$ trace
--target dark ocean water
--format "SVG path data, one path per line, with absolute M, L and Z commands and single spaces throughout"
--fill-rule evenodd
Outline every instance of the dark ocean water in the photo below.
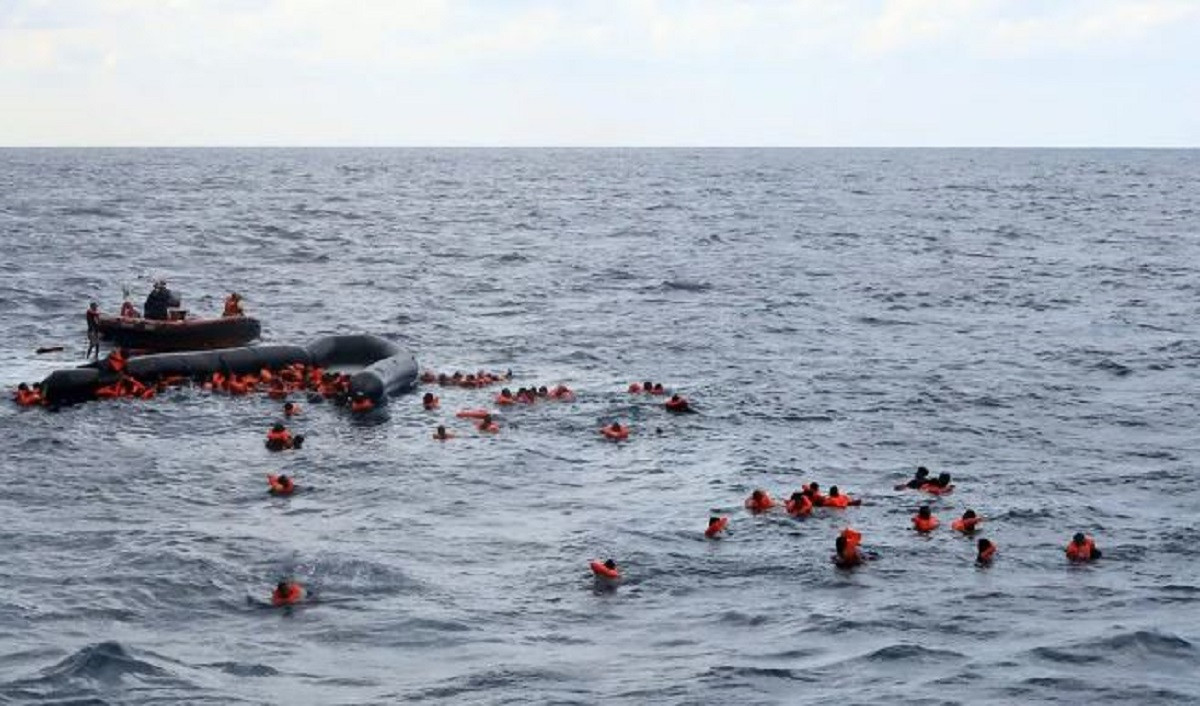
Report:
M 357 421 L 331 406 L 305 406 L 303 452 L 270 456 L 261 445 L 278 403 L 177 391 L 152 401 L 87 404 L 56 413 L 0 407 L 0 702 L 141 703 L 597 703 L 1195 703 L 1200 701 L 1199 411 L 1200 369 L 1200 151 L 745 150 L 0 150 L 0 355 L 6 387 L 80 360 L 87 300 L 115 311 L 125 285 L 141 300 L 153 275 L 165 275 L 193 313 L 216 312 L 227 290 L 243 291 L 271 342 L 306 343 L 322 333 L 367 331 L 398 339 L 435 370 L 513 368 L 516 384 L 565 382 L 580 391 L 578 403 L 508 411 L 500 436 L 483 439 L 452 419 L 453 409 L 484 404 L 494 391 L 444 390 L 442 413 L 424 413 L 416 396 L 395 400 L 385 413 Z M 959 490 L 934 504 L 945 525 L 969 505 L 990 518 L 983 532 L 1001 547 L 993 568 L 976 569 L 972 542 L 943 530 L 921 539 L 907 528 L 918 498 L 890 490 L 918 464 L 953 473 Z M 740 503 L 755 486 L 783 496 L 807 480 L 838 484 L 869 505 L 798 522 L 784 516 L 748 517 Z M 632 379 L 660 380 L 691 397 L 703 414 L 675 419 L 623 390 Z M 849 522 L 881 559 L 849 574 L 828 563 L 835 533 Z M 319 600 L 286 614 L 254 605 L 289 571 L 319 592 Z M 1106 556 L 1093 566 L 1068 567 L 1061 548 L 1075 530 L 1093 533 Z M 630 578 L 615 592 L 596 591 L 586 561 L 610 555 Z M 289 500 L 268 499 L 263 475 L 284 469 L 310 490 Z M 633 423 L 634 439 L 620 446 L 600 442 L 595 428 L 614 417 Z M 700 534 L 711 510 L 732 513 L 732 537 L 707 543 Z M 428 438 L 440 420 L 464 433 L 446 445 Z M 35 346 L 67 344 L 59 356 L 33 356 Z

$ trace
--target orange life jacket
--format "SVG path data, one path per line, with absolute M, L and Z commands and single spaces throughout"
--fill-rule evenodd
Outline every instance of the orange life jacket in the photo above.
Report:
M 800 516 L 812 514 L 813 505 L 807 496 L 801 495 L 799 501 L 795 501 L 790 498 L 785 501 L 785 508 L 788 514 L 794 516 Z
M 112 372 L 120 373 L 124 371 L 126 367 L 126 359 L 119 349 L 115 349 L 107 356 L 106 360 Z
M 973 518 L 959 518 L 954 520 L 951 525 L 952 529 L 966 534 L 970 534 L 976 530 L 977 526 L 982 520 L 982 518 L 977 516 Z
M 705 531 L 705 536 L 708 538 L 714 538 L 728 526 L 729 521 L 729 517 L 721 517 L 707 527 Z
M 990 562 L 994 557 L 997 550 L 997 544 L 992 543 L 984 550 L 978 553 L 977 561 L 982 562 Z
M 954 485 L 941 486 L 935 483 L 926 483 L 919 487 L 920 491 L 938 496 L 950 494 L 954 490 Z
M 914 515 L 912 521 L 914 529 L 919 532 L 931 532 L 939 526 L 939 521 L 934 515 L 927 518 L 923 518 L 918 515 Z
M 839 535 L 845 538 L 847 547 L 857 547 L 861 542 L 862 535 L 857 531 L 848 527 L 843 529 L 843 530 Z
M 843 509 L 849 506 L 851 500 L 849 496 L 840 493 L 839 495 L 826 497 L 823 503 L 822 507 L 830 507 L 839 509 Z
M 665 408 L 669 411 L 678 412 L 688 410 L 689 404 L 685 398 L 680 397 L 678 400 L 669 400 L 664 403 Z
M 490 412 L 482 409 L 468 409 L 466 410 L 461 410 L 456 413 L 456 417 L 460 418 L 477 419 L 481 419 L 485 416 L 489 416 Z
M 516 400 L 512 396 L 500 394 L 495 397 L 495 403 L 499 405 L 511 405 L 515 404 Z
M 266 441 L 269 446 L 275 446 L 285 448 L 290 448 L 293 442 L 291 433 L 286 430 L 278 432 L 271 430 L 267 432 Z
M 111 384 L 96 388 L 95 394 L 98 399 L 113 399 L 120 396 L 120 389 L 118 384 Z
M 223 317 L 239 316 L 244 314 L 240 301 L 231 296 L 230 296 L 225 299 L 224 304 Z
M 608 439 L 616 441 L 625 440 L 629 438 L 629 431 L 628 427 L 620 427 L 615 429 L 610 426 L 606 426 L 599 431 Z
M 281 593 L 277 588 L 272 595 L 272 604 L 278 607 L 292 605 L 302 600 L 304 594 L 302 585 L 293 582 L 288 585 L 288 590 Z
M 1065 549 L 1068 559 L 1074 561 L 1091 561 L 1095 547 L 1093 538 L 1087 535 L 1083 544 L 1078 546 L 1074 541 L 1069 542 Z
M 375 406 L 373 401 L 365 397 L 363 398 L 352 400 L 350 407 L 351 411 L 357 413 L 371 411 Z
M 29 390 L 17 390 L 16 400 L 17 404 L 24 407 L 35 406 L 41 402 L 41 397 L 39 393 L 31 389 Z
M 493 421 L 485 425 L 481 419 L 480 421 L 475 427 L 481 432 L 488 433 L 498 433 L 500 429 L 499 425 Z
M 294 483 L 290 477 L 286 479 L 286 482 L 281 482 L 279 476 L 270 473 L 267 477 L 269 488 L 269 493 L 273 495 L 282 496 L 291 495 L 295 487 Z
M 753 495 L 746 499 L 744 504 L 746 508 L 755 513 L 764 512 L 772 508 L 775 504 L 771 497 L 764 491 L 761 497 L 756 499 Z
M 640 394 L 643 390 L 642 386 L 638 383 L 631 383 L 628 387 L 628 392 L 631 394 Z
M 594 574 L 599 577 L 612 580 L 616 580 L 620 578 L 620 574 L 618 570 L 614 568 L 609 568 L 602 562 L 598 560 L 594 560 L 590 562 L 590 567 Z

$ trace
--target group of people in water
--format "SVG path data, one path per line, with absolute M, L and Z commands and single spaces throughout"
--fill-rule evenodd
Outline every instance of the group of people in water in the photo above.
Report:
M 781 508 L 789 515 L 798 519 L 810 516 L 816 507 L 839 510 L 862 505 L 861 499 L 853 498 L 832 485 L 827 494 L 822 494 L 818 483 L 811 482 L 789 496 Z M 836 535 L 831 562 L 841 569 L 851 569 L 878 557 L 875 553 L 862 550 L 862 534 L 849 526 Z M 955 488 L 949 472 L 932 478 L 928 469 L 922 466 L 918 468 L 913 478 L 894 486 L 895 490 L 922 492 L 937 497 L 951 494 Z M 1089 562 L 1101 558 L 1101 552 L 1090 535 L 1081 532 L 1074 534 L 1065 547 L 1066 558 L 1072 562 Z M 985 519 L 974 510 L 968 509 L 950 523 L 951 530 L 968 537 L 976 537 Z M 941 523 L 927 502 L 919 507 L 911 519 L 912 530 L 920 534 L 927 535 L 937 530 Z M 756 488 L 744 502 L 744 506 L 753 516 L 775 511 L 779 506 L 766 490 Z M 989 566 L 997 554 L 999 546 L 990 539 L 979 536 L 976 541 L 976 563 L 981 566 Z M 703 534 L 709 539 L 720 539 L 729 529 L 732 520 L 728 515 L 712 515 Z M 619 580 L 621 574 L 612 559 L 605 562 L 593 561 L 590 566 L 598 579 L 607 582 Z
M 124 398 L 149 399 L 169 387 L 189 384 L 204 390 L 238 396 L 261 392 L 273 399 L 284 401 L 283 415 L 290 419 L 301 412 L 297 403 L 286 399 L 295 394 L 306 394 L 310 401 L 329 400 L 348 405 L 353 412 L 368 412 L 374 405 L 367 399 L 350 397 L 350 376 L 299 363 L 246 374 L 219 372 L 196 378 L 169 376 L 146 381 L 128 373 L 126 352 L 115 348 L 101 364 L 108 380 L 95 391 L 98 399 Z M 864 504 L 834 484 L 823 494 L 819 483 L 809 482 L 779 505 L 765 489 L 755 489 L 743 504 L 752 516 L 781 510 L 796 519 L 810 517 L 817 509 L 839 511 Z M 545 401 L 571 402 L 576 398 L 574 390 L 561 385 L 503 388 L 492 399 L 496 406 L 532 405 Z M 421 383 L 476 389 L 511 381 L 513 372 L 437 373 L 426 370 L 420 376 Z M 852 569 L 878 556 L 862 548 L 862 533 L 848 526 L 835 537 L 831 562 L 841 569 Z M 911 478 L 894 486 L 895 490 L 920 492 L 937 498 L 953 493 L 955 486 L 949 472 L 934 476 L 922 465 Z M 695 412 L 688 400 L 679 394 L 670 394 L 661 383 L 633 382 L 626 388 L 629 394 L 664 398 L 662 409 L 673 414 Z M 271 452 L 302 448 L 305 436 L 293 433 L 280 421 L 266 433 L 265 445 Z M 1090 562 L 1102 556 L 1092 537 L 1077 532 L 1065 546 L 1066 557 L 1073 562 Z M 303 586 L 291 578 L 279 582 L 271 596 L 272 605 L 287 606 L 301 602 L 307 594 Z M 472 421 L 477 431 L 488 435 L 501 431 L 496 414 L 486 409 L 463 409 L 454 416 Z M 913 531 L 922 534 L 934 533 L 941 525 L 929 503 L 920 505 L 911 519 Z M 978 534 L 985 519 L 969 508 L 950 524 L 951 530 L 972 538 Z M 592 561 L 590 567 L 597 580 L 615 586 L 623 576 L 612 558 Z M 278 497 L 290 496 L 298 489 L 294 478 L 284 473 L 267 475 L 268 493 Z M 20 383 L 13 398 L 21 407 L 41 404 L 40 385 Z M 733 520 L 729 515 L 712 515 L 703 535 L 715 541 L 728 533 Z M 997 556 L 998 545 L 987 537 L 976 538 L 976 563 L 985 567 Z M 630 438 L 630 428 L 615 420 L 598 430 L 605 439 L 620 442 Z M 441 400 L 432 392 L 425 392 L 420 402 L 426 411 L 439 409 Z M 432 438 L 443 442 L 456 436 L 439 424 Z

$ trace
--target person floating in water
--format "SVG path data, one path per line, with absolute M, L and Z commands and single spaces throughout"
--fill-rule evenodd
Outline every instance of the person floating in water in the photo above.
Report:
M 281 607 L 294 605 L 302 601 L 305 596 L 305 592 L 303 586 L 297 582 L 291 579 L 286 579 L 279 582 L 272 594 L 272 604 L 277 607 Z
M 1075 534 L 1064 550 L 1069 561 L 1078 562 L 1088 562 L 1101 558 L 1101 551 L 1096 547 L 1092 537 L 1080 532 Z
M 177 294 L 170 291 L 165 280 L 160 279 L 155 282 L 154 286 L 145 303 L 143 312 L 144 318 L 152 320 L 169 320 L 169 309 L 180 307 L 180 299 Z
M 453 434 L 448 432 L 444 425 L 439 425 L 433 435 L 434 440 L 445 441 L 455 437 Z
M 84 358 L 93 358 L 98 359 L 100 344 L 99 319 L 100 315 L 98 304 L 92 301 L 86 313 L 88 347 Z
M 940 523 L 936 516 L 932 515 L 931 508 L 927 505 L 923 505 L 918 510 L 917 514 L 912 517 L 912 523 L 915 530 L 920 533 L 927 533 L 931 532 L 938 527 Z
M 978 551 L 976 560 L 977 564 L 984 566 L 989 565 L 993 559 L 997 551 L 997 546 L 988 539 L 980 538 L 977 544 Z
M 667 411 L 675 413 L 690 413 L 694 411 L 687 399 L 675 393 L 671 398 L 664 403 L 664 406 Z
M 282 423 L 275 423 L 266 436 L 266 445 L 269 451 L 280 451 L 288 449 L 300 449 L 304 440 L 304 435 L 297 435 L 293 436 Z
M 906 482 L 898 484 L 894 488 L 898 490 L 910 489 L 914 490 L 919 489 L 925 484 L 930 482 L 930 472 L 928 468 L 921 466 L 917 468 L 913 478 Z
M 222 317 L 238 317 L 245 316 L 244 310 L 242 304 L 242 298 L 240 294 L 236 292 L 232 292 L 224 301 L 224 307 Z

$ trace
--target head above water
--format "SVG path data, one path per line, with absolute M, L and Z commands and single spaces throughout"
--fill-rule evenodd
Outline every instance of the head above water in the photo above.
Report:
M 436 430 L 438 435 L 444 436 L 446 433 L 446 429 L 444 425 L 439 425 Z
M 974 519 L 977 517 L 976 512 L 972 509 L 968 509 L 963 513 L 962 518 L 965 520 Z
M 284 411 L 289 411 L 294 410 L 295 407 L 293 402 L 285 402 L 283 406 Z
M 281 423 L 275 423 L 272 428 L 272 431 L 277 433 L 285 431 L 285 426 Z
M 845 551 L 847 546 L 847 538 L 843 535 L 839 535 L 835 540 L 835 548 L 838 555 L 842 555 Z
M 619 431 L 621 430 L 621 426 L 619 422 L 614 421 L 611 426 L 610 429 L 614 431 Z
M 830 497 L 839 497 L 839 490 L 838 486 L 830 486 L 829 493 Z
M 926 519 L 931 517 L 931 508 L 927 505 L 922 505 L 918 510 L 918 516 L 921 518 Z
M 991 547 L 992 543 L 988 539 L 980 538 L 977 543 L 977 547 L 980 552 L 982 552 Z
M 423 397 L 423 402 L 432 402 L 433 398 L 433 394 L 430 392 L 426 392 Z
M 285 474 L 278 475 L 277 481 L 282 485 L 286 486 L 291 482 L 289 476 Z
M 720 517 L 718 516 L 710 516 L 708 522 L 709 526 L 711 526 L 715 524 L 720 521 Z
M 943 487 L 949 485 L 951 481 L 951 474 L 947 472 L 944 472 L 939 475 L 937 479 L 937 483 Z
M 604 566 L 609 569 L 616 569 L 616 565 L 614 560 L 609 559 L 604 562 Z
M 930 473 L 929 469 L 923 466 L 918 466 L 916 473 L 917 478 L 923 478 L 927 477 Z
M 98 309 L 98 303 L 94 301 L 89 303 L 89 309 L 93 310 L 94 311 Z
M 1079 532 L 1074 535 L 1072 540 L 1074 544 L 1081 545 L 1086 544 L 1086 538 L 1085 533 Z

